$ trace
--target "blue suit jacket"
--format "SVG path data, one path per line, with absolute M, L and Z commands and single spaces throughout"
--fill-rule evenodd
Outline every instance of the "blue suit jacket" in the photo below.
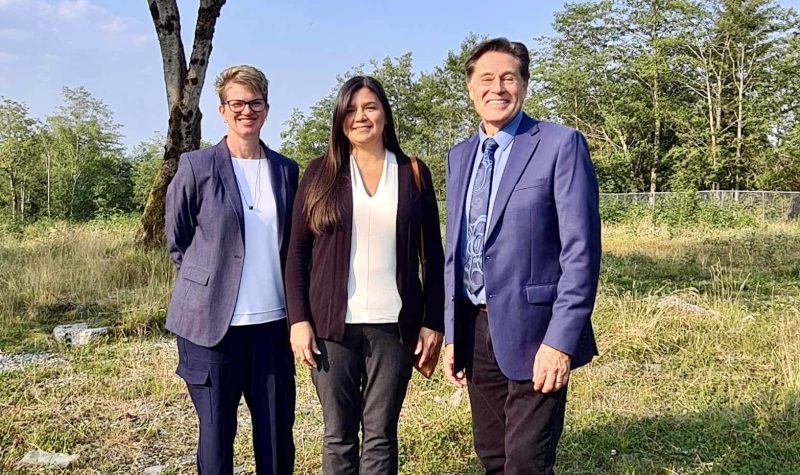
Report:
M 494 352 L 500 369 L 510 380 L 531 380 L 534 355 L 543 342 L 570 355 L 572 368 L 586 364 L 598 353 L 590 321 L 597 288 L 601 253 L 597 182 L 584 137 L 576 130 L 550 123 L 540 122 L 524 115 L 517 132 L 494 202 L 491 220 L 487 228 L 484 252 L 484 270 L 488 317 Z M 449 151 L 446 162 L 447 197 L 445 267 L 445 323 L 446 343 L 455 343 L 456 370 L 463 369 L 470 350 L 464 316 L 460 315 L 458 301 L 462 296 L 463 266 L 459 243 L 461 239 L 467 188 L 479 140 L 477 133 Z
M 177 269 L 177 275 L 167 314 L 166 329 L 199 345 L 209 347 L 218 343 L 227 332 L 237 300 L 246 249 L 244 245 L 244 215 L 238 186 L 226 142 L 224 137 L 216 146 L 183 154 L 179 160 L 178 169 L 168 188 L 165 215 L 165 231 L 168 252 Z M 281 266 L 284 270 L 291 226 L 291 212 L 298 181 L 299 170 L 295 162 L 269 149 L 262 143 L 268 161 L 278 219 L 278 232 L 282 237 Z

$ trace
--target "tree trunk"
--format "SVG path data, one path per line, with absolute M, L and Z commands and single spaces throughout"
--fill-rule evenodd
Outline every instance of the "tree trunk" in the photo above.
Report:
M 24 181 L 23 183 L 20 187 L 20 214 L 21 222 L 25 223 L 25 188 Z
M 45 150 L 46 158 L 46 183 L 47 205 L 47 213 L 48 219 L 51 219 L 51 154 L 49 149 Z
M 651 166 L 650 181 L 650 203 L 654 205 L 655 199 L 655 194 L 657 190 L 657 169 L 660 159 L 660 148 L 661 120 L 659 106 L 659 86 L 658 75 L 656 75 L 653 82 L 653 103 L 654 119 L 653 142 L 653 161 Z
M 17 202 L 17 196 L 16 181 L 13 175 L 10 178 L 10 191 L 11 195 L 12 215 L 12 220 L 16 222 Z
M 200 96 L 212 47 L 212 42 L 216 21 L 226 0 L 200 0 L 200 3 L 191 55 L 188 67 L 183 46 L 179 13 L 176 0 L 149 0 L 148 4 L 160 44 L 169 112 L 168 131 L 163 164 L 155 178 L 147 200 L 136 239 L 139 244 L 149 246 L 161 245 L 164 241 L 164 223 L 166 190 L 176 171 L 180 154 L 200 148 L 201 136 L 201 113 L 199 107 Z
M 737 92 L 736 143 L 735 170 L 735 175 L 734 186 L 737 199 L 739 190 L 741 186 L 740 180 L 741 180 L 740 172 L 742 167 L 743 129 L 744 115 L 743 107 L 745 87 L 745 76 L 744 63 L 745 59 L 744 46 L 741 46 L 738 65 L 737 80 Z

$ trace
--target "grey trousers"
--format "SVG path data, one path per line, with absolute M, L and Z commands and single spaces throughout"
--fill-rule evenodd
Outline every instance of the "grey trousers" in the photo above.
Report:
M 323 474 L 328 475 L 349 475 L 396 474 L 398 470 L 398 449 L 397 428 L 400 412 L 411 374 L 416 341 L 400 343 L 399 327 L 395 324 L 347 324 L 343 341 L 319 340 L 320 355 L 317 369 L 312 369 L 312 379 L 322 406 L 324 425 L 323 448 Z M 360 455 L 359 453 L 359 427 L 363 431 Z

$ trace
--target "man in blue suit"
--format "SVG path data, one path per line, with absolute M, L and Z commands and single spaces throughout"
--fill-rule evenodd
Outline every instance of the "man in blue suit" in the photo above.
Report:
M 529 55 L 525 45 L 499 37 L 476 45 L 465 64 L 468 91 L 481 121 L 478 132 L 449 151 L 446 162 L 447 208 L 445 271 L 447 301 L 445 311 L 445 375 L 455 386 L 469 388 L 475 449 L 487 473 L 526 474 L 553 473 L 557 443 L 562 431 L 570 370 L 588 363 L 597 352 L 590 320 L 596 294 L 601 254 L 597 183 L 585 139 L 577 130 L 535 120 L 521 112 L 529 81 Z

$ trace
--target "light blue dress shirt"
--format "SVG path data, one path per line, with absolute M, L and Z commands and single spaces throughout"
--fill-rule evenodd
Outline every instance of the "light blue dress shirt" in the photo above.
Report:
M 487 216 L 487 230 L 491 222 L 495 198 L 513 145 L 517 130 L 522 120 L 523 115 L 521 111 L 510 122 L 492 137 L 497 142 L 498 147 L 494 154 L 494 164 Z M 465 244 L 467 233 L 467 221 L 469 217 L 473 184 L 483 152 L 483 144 L 486 139 L 490 138 L 485 132 L 480 124 L 479 129 L 479 142 L 472 169 L 465 199 L 465 208 L 461 225 L 461 235 L 459 240 L 461 263 L 465 262 L 466 256 Z M 486 303 L 485 285 L 476 296 L 465 289 L 461 281 L 462 295 L 467 297 L 475 305 Z

